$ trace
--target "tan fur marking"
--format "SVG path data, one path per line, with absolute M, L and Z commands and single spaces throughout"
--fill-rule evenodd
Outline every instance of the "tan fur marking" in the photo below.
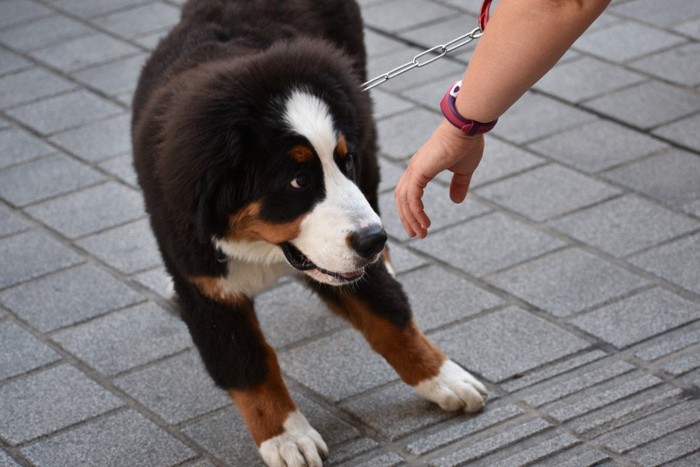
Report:
M 346 156 L 348 152 L 347 143 L 345 138 L 342 134 L 338 139 L 337 148 L 338 153 L 341 158 Z
M 343 299 L 345 305 L 342 310 L 330 305 L 334 310 L 350 321 L 352 325 L 361 331 L 372 348 L 386 359 L 407 384 L 414 386 L 422 381 L 432 378 L 438 375 L 442 365 L 447 358 L 442 351 L 438 348 L 422 333 L 413 320 L 404 329 L 400 329 L 372 313 L 365 304 L 354 296 L 346 295 Z
M 265 441 L 284 432 L 283 424 L 291 412 L 295 411 L 296 407 L 290 396 L 282 379 L 278 362 L 273 349 L 267 345 L 268 354 L 267 365 L 268 370 L 266 379 L 261 383 L 251 388 L 243 390 L 228 390 L 229 394 L 241 413 L 258 447 Z
M 308 162 L 312 160 L 314 156 L 314 154 L 312 150 L 306 146 L 302 145 L 296 145 L 290 150 L 289 155 L 293 159 L 297 162 L 302 163 Z
M 201 293 L 213 300 L 220 303 L 224 303 L 230 305 L 239 305 L 245 303 L 248 298 L 244 296 L 234 295 L 230 293 L 226 292 L 221 281 L 221 278 L 209 276 L 196 276 L 190 278 L 190 281 L 199 289 Z
M 296 238 L 299 234 L 303 217 L 298 218 L 288 223 L 270 223 L 259 218 L 260 207 L 258 203 L 251 203 L 234 215 L 230 216 L 229 221 L 230 230 L 227 239 L 234 241 L 250 241 L 263 240 L 273 244 L 279 244 Z

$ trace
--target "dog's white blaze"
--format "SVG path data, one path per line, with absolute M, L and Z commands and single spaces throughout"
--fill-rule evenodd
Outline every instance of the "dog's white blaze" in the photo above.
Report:
M 370 224 L 381 224 L 379 217 L 372 209 L 360 189 L 341 172 L 334 159 L 334 152 L 337 142 L 338 134 L 334 127 L 328 106 L 322 99 L 302 90 L 295 90 L 287 101 L 284 117 L 292 130 L 307 138 L 320 158 L 324 176 L 325 197 L 302 222 L 300 235 L 292 242 L 316 264 L 325 269 L 336 272 L 349 272 L 357 269 L 357 257 L 348 244 L 347 239 L 348 234 Z

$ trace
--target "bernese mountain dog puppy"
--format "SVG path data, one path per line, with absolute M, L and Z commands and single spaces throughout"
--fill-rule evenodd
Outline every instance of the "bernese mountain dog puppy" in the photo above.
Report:
M 370 344 L 418 394 L 448 410 L 480 411 L 487 391 L 473 376 L 450 360 L 416 328 L 405 293 L 393 276 L 385 246 L 387 237 L 378 214 L 376 140 L 370 97 L 359 88 L 366 75 L 363 27 L 358 4 L 348 0 L 191 0 L 184 5 L 180 23 L 160 43 L 144 67 L 133 102 L 132 134 L 135 165 L 153 230 L 167 271 L 172 275 L 180 311 L 207 370 L 217 385 L 226 390 L 242 415 L 265 462 L 271 466 L 320 466 L 328 446 L 295 406 L 282 379 L 275 351 L 265 340 L 255 315 L 254 297 L 286 274 L 297 275 L 322 298 L 332 310 L 361 332 Z

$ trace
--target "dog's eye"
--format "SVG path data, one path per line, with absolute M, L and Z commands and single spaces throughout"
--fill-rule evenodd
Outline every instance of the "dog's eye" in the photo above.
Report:
M 344 165 L 345 173 L 352 178 L 354 178 L 354 159 L 352 155 L 351 154 L 347 154 L 344 159 Z
M 295 177 L 290 183 L 292 187 L 293 188 L 298 190 L 301 189 L 308 187 L 310 184 L 310 179 L 306 174 L 300 173 L 295 176 Z

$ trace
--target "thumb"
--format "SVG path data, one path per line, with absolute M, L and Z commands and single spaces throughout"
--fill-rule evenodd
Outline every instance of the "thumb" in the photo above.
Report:
M 450 196 L 451 200 L 455 203 L 459 203 L 463 202 L 466 197 L 472 177 L 471 174 L 459 174 L 455 173 L 452 178 L 450 186 Z

